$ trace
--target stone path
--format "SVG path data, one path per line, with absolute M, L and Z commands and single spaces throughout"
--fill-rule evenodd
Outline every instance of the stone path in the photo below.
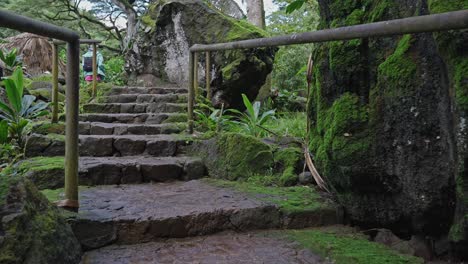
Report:
M 255 264 L 266 263 L 270 264 L 317 263 L 328 263 L 321 260 L 318 256 L 307 250 L 302 249 L 293 243 L 273 237 L 264 236 L 260 233 L 247 234 L 231 233 L 226 233 L 187 239 L 173 239 L 136 245 L 115 245 L 88 252 L 83 259 L 83 264 L 112 264 L 137 263 L 141 264 L 174 263 L 241 264 Z
M 186 129 L 185 103 L 187 99 L 186 89 L 174 87 L 124 87 L 113 88 L 107 96 L 100 98 L 99 103 L 91 103 L 84 106 L 84 114 L 80 115 L 80 185 L 92 186 L 80 190 L 80 211 L 77 217 L 71 221 L 73 230 L 87 253 L 83 263 L 320 263 L 319 258 L 307 251 L 298 249 L 288 242 L 271 238 L 237 233 L 210 235 L 228 230 L 242 232 L 259 229 L 308 227 L 337 222 L 336 212 L 328 210 L 323 213 L 302 213 L 286 214 L 276 205 L 227 188 L 217 187 L 199 179 L 205 175 L 205 166 L 199 158 L 187 156 L 184 152 L 185 146 L 191 142 L 182 132 Z M 64 149 L 63 138 L 46 135 L 34 135 L 31 141 L 35 143 L 27 150 L 30 156 L 52 156 L 63 155 Z M 186 238 L 182 240 L 170 240 L 174 238 Z

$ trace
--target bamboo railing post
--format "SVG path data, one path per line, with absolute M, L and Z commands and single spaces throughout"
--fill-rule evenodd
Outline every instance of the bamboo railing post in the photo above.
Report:
M 78 130 L 79 104 L 79 85 L 80 43 L 78 39 L 75 41 L 69 42 L 67 46 L 67 65 L 66 108 L 65 160 L 65 200 L 64 207 L 77 210 L 79 206 L 78 197 L 78 143 L 79 145 Z
M 93 55 L 92 59 L 93 67 L 93 87 L 92 89 L 93 93 L 93 97 L 96 97 L 97 95 L 97 47 L 96 43 L 94 43 L 92 44 L 93 48 Z
M 189 52 L 189 61 L 188 70 L 189 74 L 188 89 L 188 130 L 189 134 L 193 134 L 193 115 L 194 97 L 195 93 L 194 89 L 195 85 L 194 78 L 194 54 L 193 52 Z
M 53 81 L 52 102 L 52 118 L 51 122 L 53 123 L 57 123 L 58 121 L 58 61 L 59 63 L 58 56 L 58 46 L 57 44 L 53 44 L 53 56 L 52 73 Z
M 195 101 L 196 101 L 199 94 L 198 79 L 198 52 L 195 52 L 194 55 L 194 61 L 193 66 L 194 78 L 193 83 L 195 95 L 194 97 Z
M 208 51 L 206 51 L 206 60 L 205 75 L 206 83 L 207 97 L 210 102 L 212 98 L 212 96 L 210 83 L 211 81 L 211 69 L 210 52 Z

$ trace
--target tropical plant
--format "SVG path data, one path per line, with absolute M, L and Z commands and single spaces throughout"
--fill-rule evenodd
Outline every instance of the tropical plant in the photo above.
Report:
M 21 63 L 17 56 L 17 51 L 18 50 L 14 49 L 8 52 L 4 51 L 1 48 L 0 51 L 0 60 L 4 62 L 7 69 L 11 71 L 17 66 L 21 66 Z
M 234 124 L 233 120 L 233 116 L 228 114 L 235 111 L 231 109 L 224 109 L 224 106 L 220 109 L 216 109 L 207 103 L 200 103 L 197 107 L 199 108 L 193 111 L 196 115 L 196 123 L 201 130 L 206 131 L 220 132 L 220 131 L 228 128 Z
M 34 104 L 36 97 L 31 95 L 23 95 L 24 87 L 24 81 L 22 69 L 18 66 L 11 76 L 3 81 L 7 94 L 8 102 L 0 102 L 0 120 L 3 120 L 7 122 L 10 136 L 15 140 L 19 146 L 23 146 L 23 137 L 25 133 L 25 129 L 29 123 L 29 120 L 41 116 L 45 115 L 48 113 L 45 109 L 48 107 L 48 103 L 42 102 L 43 101 Z
M 261 102 L 256 101 L 252 104 L 246 95 L 242 93 L 243 102 L 246 108 L 246 112 L 242 113 L 236 110 L 230 110 L 239 114 L 240 114 L 240 119 L 235 123 L 238 123 L 244 132 L 245 132 L 256 137 L 261 137 L 267 135 L 268 133 L 267 129 L 263 125 L 268 121 L 275 118 L 275 109 L 261 112 Z

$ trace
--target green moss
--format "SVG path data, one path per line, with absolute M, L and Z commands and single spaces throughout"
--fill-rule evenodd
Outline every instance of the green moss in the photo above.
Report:
M 18 182 L 19 182 L 22 177 L 21 175 L 15 174 L 12 173 L 12 170 L 8 169 L 4 169 L 0 174 L 0 207 L 5 204 L 5 199 L 8 193 L 9 193 L 10 187 L 14 185 Z
M 346 17 L 345 21 L 346 25 L 350 26 L 353 25 L 362 24 L 364 21 L 365 16 L 365 12 L 361 9 L 355 9 L 350 15 Z
M 50 89 L 46 88 L 43 88 L 39 89 L 29 90 L 29 92 L 30 94 L 40 98 L 44 98 L 50 101 L 52 100 L 52 93 Z M 59 102 L 64 102 L 65 100 L 65 95 L 61 93 L 58 93 L 58 98 Z
M 52 133 L 53 134 L 59 134 L 63 135 L 65 132 L 65 123 L 61 122 L 57 123 L 52 123 L 45 121 L 47 122 L 41 122 L 35 123 L 32 129 L 32 132 L 35 133 L 44 135 Z
M 274 158 L 276 167 L 280 167 L 280 171 L 282 171 L 279 181 L 281 186 L 291 186 L 296 184 L 298 177 L 296 171 L 297 171 L 297 167 L 300 163 L 302 159 L 302 152 L 300 148 L 292 147 L 280 149 L 274 152 Z
M 248 22 L 244 20 L 237 20 L 227 16 L 223 15 L 222 16 L 230 22 L 231 26 L 231 27 L 226 36 L 224 40 L 228 42 L 231 41 L 246 39 L 263 37 L 267 37 L 269 34 L 264 30 L 255 26 Z
M 18 172 L 23 173 L 33 170 L 36 171 L 44 171 L 54 169 L 63 169 L 64 167 L 64 157 L 59 156 L 61 157 L 36 157 L 24 160 L 20 162 L 16 165 L 17 167 Z
M 368 119 L 368 111 L 366 107 L 361 105 L 357 96 L 350 93 L 346 93 L 335 100 L 330 108 L 319 110 L 320 114 L 317 119 L 312 131 L 310 146 L 315 155 L 315 158 L 324 175 L 335 174 L 331 171 L 337 169 L 334 167 L 335 162 L 341 166 L 353 165 L 355 161 L 363 157 L 369 151 L 371 139 L 366 129 L 361 131 L 356 129 L 366 123 Z
M 341 1 L 332 1 L 330 4 L 330 12 L 336 17 L 345 17 L 349 14 L 353 12 L 357 7 L 358 9 L 359 0 L 343 0 Z
M 169 116 L 167 116 L 169 117 L 162 122 L 163 124 L 168 123 L 174 123 L 187 122 L 187 115 L 185 114 L 174 114 Z
M 390 20 L 390 16 L 389 14 L 390 10 L 394 9 L 396 4 L 392 1 L 384 0 L 380 0 L 376 1 L 372 0 L 373 5 L 371 10 L 369 14 L 368 15 L 368 22 L 375 22 L 384 20 L 388 17 Z
M 356 40 L 342 41 L 338 41 L 330 42 L 329 47 L 329 53 L 330 69 L 334 71 L 342 71 L 352 73 L 356 71 L 360 70 L 361 64 L 357 63 L 361 60 L 361 56 L 359 48 L 362 44 L 362 39 L 354 39 Z
M 429 8 L 431 13 L 440 13 L 454 11 L 468 9 L 468 1 L 464 0 L 452 0 L 448 1 L 444 0 L 429 0 L 428 2 Z
M 65 135 L 59 134 L 50 133 L 46 135 L 46 137 L 54 141 L 65 141 Z
M 399 263 L 425 263 L 422 259 L 412 256 L 401 254 L 388 248 L 381 244 L 370 242 L 366 237 L 361 234 L 346 228 L 333 227 L 333 228 L 312 229 L 304 230 L 296 230 L 284 231 L 276 234 L 297 242 L 304 247 L 324 257 L 330 258 L 334 263 L 353 264 L 373 264 L 390 263 L 394 264 Z
M 283 212 L 288 213 L 319 210 L 324 208 L 328 208 L 332 205 L 323 200 L 317 192 L 312 188 L 306 186 L 284 187 L 278 187 L 266 186 L 250 181 L 232 181 L 209 179 L 205 179 L 204 181 L 217 186 L 232 188 L 236 190 L 250 194 L 255 198 L 266 202 L 270 202 L 279 206 Z
M 141 16 L 141 21 L 142 21 L 144 25 L 151 27 L 151 29 L 154 29 L 156 26 L 156 20 L 155 20 L 151 17 L 152 16 L 148 14 Z
M 456 97 L 456 101 L 459 107 L 464 111 L 468 111 L 468 57 L 457 57 L 452 60 L 454 69 L 453 80 L 455 88 Z
M 388 57 L 378 68 L 379 77 L 379 82 L 383 83 L 387 88 L 385 91 L 385 97 L 394 97 L 406 95 L 410 92 L 416 72 L 416 65 L 408 53 L 412 42 L 412 35 L 404 35 L 399 42 L 393 54 Z M 378 84 L 377 87 L 381 87 Z
M 252 136 L 234 133 L 222 133 L 216 140 L 220 156 L 218 162 L 221 170 L 225 170 L 223 174 L 227 176 L 227 179 L 233 180 L 242 178 L 246 178 L 256 173 L 262 173 L 270 169 L 274 160 L 271 147 Z

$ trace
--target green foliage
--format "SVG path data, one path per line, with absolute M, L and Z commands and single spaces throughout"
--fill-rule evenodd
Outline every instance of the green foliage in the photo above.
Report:
M 47 114 L 46 108 L 48 107 L 48 104 L 44 102 L 39 102 L 34 105 L 35 96 L 29 95 L 23 95 L 24 82 L 23 75 L 23 71 L 19 66 L 13 73 L 11 77 L 4 80 L 4 83 L 8 98 L 8 102 L 0 102 L 0 119 L 6 120 L 8 122 L 9 132 L 11 136 L 15 139 L 20 146 L 23 146 L 23 137 L 25 133 L 25 127 L 29 124 L 29 120 Z
M 296 230 L 286 231 L 286 237 L 301 244 L 303 247 L 307 248 L 323 257 L 331 258 L 333 263 L 341 264 L 373 264 L 390 263 L 394 264 L 401 263 L 423 263 L 423 260 L 417 257 L 401 254 L 392 250 L 381 244 L 370 242 L 367 237 L 348 228 L 340 227 L 333 227 L 331 228 Z
M 0 119 L 7 120 L 10 135 L 15 139 L 19 146 L 23 146 L 23 137 L 25 133 L 25 127 L 29 124 L 29 120 L 43 115 L 47 114 L 46 108 L 48 107 L 48 104 L 44 102 L 40 102 L 33 104 L 36 98 L 31 95 L 23 95 L 24 86 L 23 73 L 21 68 L 17 67 L 12 76 L 4 80 L 4 84 L 6 89 L 8 102 L 0 102 Z
M 219 132 L 223 130 L 227 130 L 235 124 L 233 121 L 234 117 L 228 114 L 234 112 L 229 109 L 216 109 L 211 106 L 209 102 L 206 103 L 201 103 L 197 104 L 197 109 L 194 110 L 196 117 L 195 121 L 197 125 L 197 129 L 206 132 Z
M 257 137 L 261 137 L 266 135 L 266 131 L 262 127 L 265 123 L 274 118 L 275 110 L 270 110 L 261 112 L 261 103 L 257 101 L 252 104 L 246 95 L 242 94 L 244 104 L 246 107 L 246 113 L 242 113 L 238 121 L 236 121 L 241 127 L 243 131 L 250 135 Z
M 306 139 L 306 131 L 307 117 L 304 112 L 282 112 L 284 113 L 279 113 L 277 118 L 269 121 L 265 125 L 265 127 L 270 130 L 281 136 L 290 137 L 297 137 L 302 139 Z
M 277 90 L 280 95 L 286 95 L 294 93 L 300 94 L 306 90 L 306 83 L 305 70 L 307 63 L 307 58 L 313 50 L 315 44 L 303 44 L 284 47 L 280 47 L 276 54 L 272 74 L 272 86 L 274 90 Z M 273 35 L 281 35 L 316 30 L 318 24 L 319 18 L 317 3 L 314 1 L 307 1 L 297 12 L 287 13 L 284 6 L 289 3 L 286 1 L 277 1 L 280 9 L 269 16 L 267 30 Z M 291 111 L 288 107 L 294 105 L 283 105 L 286 106 L 280 110 Z
M 124 71 L 124 66 L 125 62 L 122 56 L 117 56 L 109 59 L 105 61 L 104 65 L 106 74 L 106 81 L 112 83 L 116 85 L 123 85 L 125 84 Z
M 12 51 L 7 52 L 0 49 L 0 60 L 4 62 L 7 69 L 11 71 L 16 67 L 19 66 L 21 66 L 21 61 L 19 61 L 17 55 L 17 50 L 15 49 L 10 50 Z

